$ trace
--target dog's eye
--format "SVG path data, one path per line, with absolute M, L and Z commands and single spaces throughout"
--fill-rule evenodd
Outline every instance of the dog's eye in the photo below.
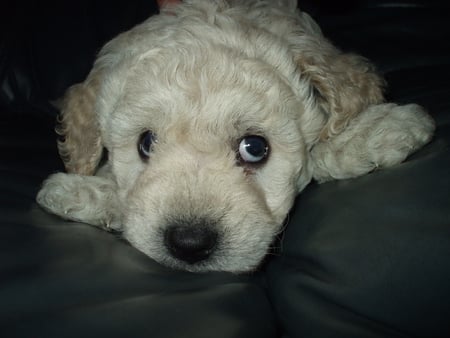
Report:
M 264 137 L 253 135 L 244 137 L 240 142 L 239 147 L 239 156 L 241 160 L 247 163 L 254 164 L 261 162 L 267 158 L 269 152 L 269 148 L 268 143 Z
M 145 160 L 149 158 L 152 146 L 152 145 L 156 140 L 155 136 L 154 135 L 151 131 L 146 131 L 140 135 L 138 145 L 138 151 L 141 158 Z

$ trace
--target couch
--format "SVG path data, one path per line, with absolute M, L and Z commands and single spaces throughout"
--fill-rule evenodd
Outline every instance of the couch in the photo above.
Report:
M 101 0 L 83 0 L 71 2 L 45 1 L 28 3 L 20 2 L 2 9 L 5 27 L 0 43 L 0 150 L 0 336 L 5 337 L 160 337 L 206 338 L 341 337 L 450 337 L 450 48 L 450 11 L 446 1 L 398 0 L 357 0 L 331 3 L 323 0 L 300 1 L 300 7 L 310 12 L 323 28 L 324 33 L 342 49 L 362 54 L 372 60 L 388 81 L 386 95 L 390 101 L 401 103 L 417 102 L 426 107 L 438 123 L 436 134 L 431 143 L 396 167 L 377 171 L 360 178 L 311 185 L 298 197 L 277 252 L 269 256 L 257 272 L 239 275 L 216 272 L 197 274 L 173 270 L 159 265 L 132 247 L 117 235 L 84 224 L 64 221 L 41 210 L 35 203 L 35 196 L 43 179 L 51 173 L 63 170 L 56 148 L 54 124 L 58 112 L 51 103 L 58 99 L 67 87 L 85 77 L 99 48 L 110 38 L 158 11 L 153 0 L 133 0 L 120 3 Z

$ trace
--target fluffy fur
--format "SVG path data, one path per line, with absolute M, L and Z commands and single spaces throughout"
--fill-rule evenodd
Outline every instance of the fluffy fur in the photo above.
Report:
M 119 230 L 131 244 L 155 260 L 172 267 L 196 271 L 217 270 L 239 272 L 256 268 L 279 232 L 297 194 L 314 178 L 320 182 L 359 176 L 378 168 L 396 165 L 431 139 L 435 124 L 420 106 L 383 103 L 383 82 L 368 61 L 359 56 L 342 53 L 324 38 L 317 24 L 305 13 L 297 10 L 297 2 L 288 0 L 268 1 L 263 0 L 227 1 L 186 0 L 182 4 L 166 6 L 160 14 L 120 35 L 103 47 L 86 81 L 73 87 L 65 95 L 59 132 L 65 139 L 58 146 L 68 172 L 51 175 L 45 182 L 37 197 L 38 203 L 47 210 L 64 218 Z M 239 142 L 245 135 L 261 135 L 269 142 L 270 153 L 266 161 L 259 165 L 240 164 L 236 159 Z M 191 249 L 212 238 L 208 252 L 194 262 L 174 253 L 168 229 L 181 229 L 176 240 Z M 137 150 L 140 134 L 150 129 L 156 136 L 148 162 L 141 159 Z M 108 161 L 102 168 L 98 167 L 103 148 L 108 150 Z

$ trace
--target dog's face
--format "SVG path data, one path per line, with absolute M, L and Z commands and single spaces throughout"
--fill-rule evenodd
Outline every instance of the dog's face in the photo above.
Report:
M 188 49 L 182 57 L 169 58 L 175 51 L 168 48 L 136 63 L 128 73 L 126 81 L 120 76 L 121 96 L 112 112 L 102 126 L 102 134 L 109 152 L 112 170 L 118 185 L 118 196 L 124 209 L 123 228 L 125 237 L 137 248 L 164 264 L 193 271 L 213 270 L 242 271 L 256 268 L 279 231 L 296 195 L 298 184 L 304 185 L 310 180 L 305 145 L 296 120 L 302 105 L 284 79 L 262 62 L 241 58 L 226 50 Z M 114 99 L 105 90 L 99 103 Z M 104 88 L 112 88 L 115 80 L 112 76 L 111 85 Z
M 151 257 L 169 266 L 195 271 L 217 270 L 238 272 L 255 269 L 279 232 L 296 195 L 310 182 L 312 176 L 319 180 L 357 176 L 370 170 L 372 159 L 361 160 L 365 152 L 351 144 L 346 156 L 340 156 L 351 135 L 334 144 L 327 141 L 343 131 L 353 118 L 370 105 L 382 101 L 381 80 L 363 58 L 338 52 L 322 35 L 319 28 L 307 14 L 296 12 L 296 0 L 262 1 L 224 1 L 188 0 L 115 38 L 104 47 L 86 81 L 71 88 L 64 99 L 60 134 L 65 137 L 58 147 L 68 172 L 78 175 L 50 179 L 37 198 L 44 207 L 64 217 L 98 225 L 121 223 L 126 238 L 136 247 Z M 95 174 L 104 146 L 109 152 L 106 178 L 86 180 L 86 186 L 68 190 L 66 182 Z

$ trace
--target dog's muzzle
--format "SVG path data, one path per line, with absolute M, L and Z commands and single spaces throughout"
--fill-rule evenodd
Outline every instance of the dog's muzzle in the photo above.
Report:
M 193 264 L 207 259 L 213 252 L 216 246 L 218 238 L 217 232 L 209 227 L 206 226 L 198 227 L 190 225 L 172 225 L 165 230 L 164 237 L 164 244 L 172 256 L 189 264 Z

